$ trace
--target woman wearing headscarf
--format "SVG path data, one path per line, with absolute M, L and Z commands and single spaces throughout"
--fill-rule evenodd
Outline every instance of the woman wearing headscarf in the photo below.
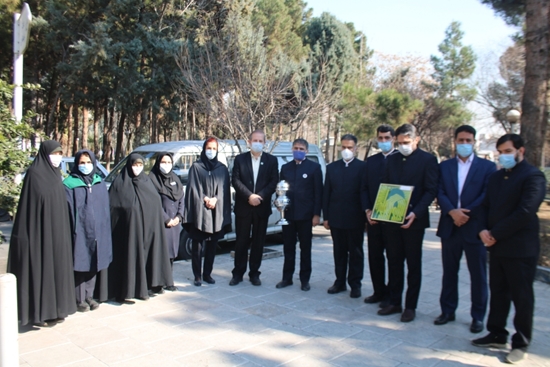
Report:
M 218 141 L 212 137 L 204 142 L 202 151 L 199 160 L 194 163 L 189 170 L 189 179 L 186 189 L 184 214 L 183 219 L 184 227 L 192 240 L 192 266 L 195 286 L 202 286 L 202 280 L 213 285 L 215 281 L 211 276 L 218 240 L 222 238 L 226 233 L 231 231 L 229 172 L 226 166 L 218 161 Z M 204 269 L 201 276 L 201 251 L 204 243 Z
M 173 284 L 168 252 L 165 243 L 163 212 L 160 198 L 150 178 L 143 171 L 145 160 L 140 154 L 131 153 L 125 166 L 110 187 L 109 192 L 113 249 L 113 260 L 109 268 L 109 281 L 110 293 L 120 303 L 134 303 L 130 298 L 148 299 L 153 290 L 157 292 L 163 287 Z
M 97 162 L 94 154 L 89 150 L 81 150 L 75 154 L 75 163 L 72 168 L 71 173 L 63 182 L 65 189 L 69 206 L 73 244 L 73 258 L 77 311 L 84 312 L 97 309 L 99 305 L 93 298 L 96 285 L 97 274 L 108 267 L 112 260 L 112 248 L 109 197 L 106 185 L 96 173 Z M 106 301 L 108 296 L 107 289 L 106 272 L 102 272 L 97 294 L 100 302 Z
M 183 216 L 184 200 L 184 188 L 179 178 L 173 171 L 173 157 L 170 153 L 162 152 L 158 155 L 149 176 L 161 198 L 166 239 L 166 243 L 170 259 L 170 265 L 173 266 L 173 261 L 178 255 L 181 224 Z M 177 289 L 173 284 L 164 288 L 170 291 L 176 291 Z
M 22 325 L 33 324 L 37 326 L 52 326 L 65 320 L 63 319 L 77 310 L 74 298 L 74 285 L 69 214 L 59 166 L 62 158 L 61 145 L 55 141 L 46 141 L 41 144 L 37 155 L 26 173 L 24 180 L 11 237 L 9 250 L 7 272 L 15 275 L 17 279 L 18 313 Z

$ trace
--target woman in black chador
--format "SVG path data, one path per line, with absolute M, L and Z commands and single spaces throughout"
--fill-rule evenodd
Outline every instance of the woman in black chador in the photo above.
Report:
M 163 215 L 160 197 L 150 179 L 143 171 L 144 159 L 141 155 L 133 153 L 128 158 L 126 165 L 110 187 L 109 192 L 113 248 L 113 260 L 109 268 L 109 283 L 110 293 L 119 303 L 133 303 L 130 298 L 148 299 L 150 294 L 161 291 L 163 286 L 168 286 L 173 284 L 168 252 L 165 243 Z
M 18 313 L 22 326 L 31 323 L 38 326 L 52 326 L 76 311 L 74 296 L 74 284 L 69 213 L 59 166 L 62 158 L 62 151 L 59 143 L 54 141 L 46 141 L 41 144 L 38 153 L 25 176 L 11 237 L 8 260 L 7 272 L 15 275 L 17 279 Z
M 189 180 L 186 188 L 184 213 L 183 220 L 185 228 L 192 240 L 192 267 L 194 275 L 194 286 L 201 286 L 203 280 L 212 285 L 216 282 L 211 276 L 218 240 L 231 230 L 229 174 L 227 167 L 218 161 L 218 141 L 211 137 L 206 140 L 199 160 L 192 165 L 189 171 Z M 204 243 L 204 267 L 201 280 L 201 251 Z
M 184 202 L 184 192 L 183 185 L 177 175 L 172 171 L 173 165 L 173 158 L 171 154 L 166 152 L 161 152 L 158 156 L 154 166 L 149 174 L 149 176 L 161 198 L 163 211 L 163 217 L 165 229 L 166 243 L 170 259 L 171 267 L 178 254 L 181 226 L 183 216 Z M 173 284 L 164 288 L 170 291 L 176 291 L 177 289 Z
M 108 192 L 105 184 L 96 172 L 96 157 L 90 150 L 81 150 L 75 154 L 75 162 L 70 175 L 63 182 L 65 187 L 70 214 L 73 243 L 74 275 L 75 279 L 77 311 L 82 312 L 98 309 L 99 305 L 93 298 L 96 287 L 99 301 L 103 302 L 107 300 L 107 286 L 106 271 L 100 272 L 108 267 L 112 259 L 112 252 L 111 229 Z M 101 274 L 97 288 L 96 280 L 98 272 Z

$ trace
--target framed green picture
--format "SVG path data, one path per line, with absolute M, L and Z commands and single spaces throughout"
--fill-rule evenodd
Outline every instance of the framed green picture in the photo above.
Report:
M 402 224 L 404 222 L 414 186 L 397 185 L 381 183 L 380 185 L 371 217 L 372 220 L 389 222 Z

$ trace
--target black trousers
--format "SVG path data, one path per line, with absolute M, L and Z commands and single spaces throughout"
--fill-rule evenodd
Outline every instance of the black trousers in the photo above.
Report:
M 217 239 L 211 240 L 199 241 L 201 240 L 192 239 L 192 267 L 193 273 L 195 278 L 201 278 L 201 259 L 202 247 L 204 244 L 204 268 L 202 274 L 206 277 L 210 277 L 213 267 L 218 241 Z
M 512 348 L 520 348 L 527 349 L 532 337 L 532 333 L 534 306 L 534 295 L 533 284 L 536 271 L 537 257 L 517 258 L 513 258 L 501 257 L 490 255 L 489 273 L 490 277 L 490 309 L 487 324 L 487 330 L 491 333 L 508 337 L 508 332 L 506 329 L 506 324 L 512 301 L 516 311 L 513 322 L 516 332 L 512 337 Z
M 385 253 L 386 247 L 382 231 L 383 227 L 381 224 L 371 225 L 367 223 L 367 234 L 368 240 L 367 244 L 368 252 L 368 259 L 371 278 L 373 286 L 374 296 L 384 297 L 383 298 L 389 295 L 389 289 L 386 283 L 386 265 L 385 267 L 386 259 Z
M 291 281 L 295 270 L 296 246 L 298 239 L 300 244 L 300 280 L 303 284 L 309 282 L 312 270 L 311 261 L 312 237 L 312 220 L 305 220 L 297 221 L 291 220 L 288 225 L 282 226 L 283 232 L 284 259 L 283 272 L 283 280 L 287 280 Z
M 76 300 L 77 304 L 83 303 L 88 298 L 93 298 L 94 291 L 96 282 L 96 278 L 97 272 L 79 272 L 75 271 L 74 274 L 75 282 Z
M 471 307 L 470 312 L 472 319 L 483 321 L 486 314 L 488 295 L 487 268 L 487 250 L 481 241 L 477 241 L 472 243 L 466 241 L 460 227 L 454 229 L 452 236 L 450 238 L 442 239 L 442 261 L 443 267 L 442 288 L 440 298 L 440 304 L 442 313 L 451 314 L 457 309 L 459 297 L 458 290 L 458 276 L 462 254 L 464 251 L 470 276 Z
M 347 276 L 347 281 L 352 289 L 360 289 L 364 270 L 364 252 L 363 248 L 364 240 L 364 228 L 340 229 L 330 227 L 333 243 L 333 251 L 335 267 L 335 274 L 336 276 L 335 285 L 345 285 Z
M 383 233 L 386 240 L 387 248 L 386 247 L 389 266 L 390 305 L 402 306 L 402 295 L 404 287 L 404 266 L 406 261 L 408 271 L 407 276 L 407 289 L 405 301 L 405 309 L 415 310 L 417 306 L 421 286 L 422 268 L 422 246 L 425 229 L 401 229 L 400 225 L 392 224 L 380 224 L 385 226 Z
M 249 215 L 245 216 L 235 216 L 236 237 L 234 267 L 232 273 L 234 278 L 238 279 L 242 279 L 247 269 L 248 257 L 249 257 L 249 278 L 259 277 L 261 273 L 259 269 L 261 265 L 268 221 L 269 217 L 259 216 L 253 212 Z M 250 256 L 247 255 L 250 246 Z M 252 237 L 249 236 L 252 232 Z

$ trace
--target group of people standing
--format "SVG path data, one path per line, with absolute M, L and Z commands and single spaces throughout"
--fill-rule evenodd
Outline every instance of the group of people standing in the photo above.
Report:
M 490 334 L 471 343 L 484 347 L 504 346 L 507 341 L 506 321 L 512 301 L 516 309 L 515 330 L 507 360 L 512 363 L 523 359 L 531 339 L 534 303 L 533 284 L 539 250 L 537 210 L 545 195 L 546 182 L 543 174 L 524 160 L 524 141 L 516 134 L 505 134 L 496 143 L 502 169 L 497 171 L 494 163 L 477 157 L 474 152 L 476 130 L 468 124 L 457 128 L 454 135 L 456 157 L 438 164 L 435 156 L 418 148 L 419 138 L 413 125 L 405 124 L 396 129 L 383 124 L 377 128 L 378 153 L 363 161 L 356 159 L 357 138 L 349 133 L 341 137 L 341 159 L 328 165 L 324 181 L 320 164 L 306 158 L 309 146 L 305 139 L 296 139 L 292 145 L 293 159 L 279 169 L 277 158 L 264 151 L 265 134 L 258 129 L 249 136 L 250 151 L 236 156 L 231 176 L 226 166 L 218 161 L 219 142 L 214 138 L 206 139 L 199 159 L 191 166 L 186 190 L 173 170 L 173 156 L 160 152 L 149 175 L 143 172 L 145 159 L 134 152 L 108 190 L 96 172 L 96 158 L 90 150 L 78 151 L 72 173 L 62 183 L 59 168 L 62 147 L 55 141 L 42 142 L 37 156 L 26 174 L 11 239 L 8 268 L 18 279 L 18 301 L 20 323 L 47 326 L 63 321 L 70 313 L 97 309 L 99 303 L 111 298 L 121 303 L 133 303 L 132 298 L 145 300 L 166 290 L 175 291 L 171 268 L 178 253 L 180 225 L 184 227 L 192 240 L 192 268 L 195 286 L 215 283 L 212 273 L 217 243 L 231 228 L 231 183 L 236 192 L 234 204 L 236 241 L 234 264 L 230 286 L 239 285 L 248 269 L 251 284 L 261 286 L 260 269 L 268 219 L 272 212 L 271 198 L 280 179 L 288 182 L 290 203 L 284 215 L 290 224 L 283 226 L 284 263 L 278 288 L 291 287 L 296 266 L 296 244 L 301 245 L 299 278 L 302 291 L 310 291 L 312 228 L 319 225 L 322 213 L 324 227 L 330 230 L 333 242 L 335 280 L 327 293 L 336 294 L 351 288 L 350 297 L 359 299 L 364 269 L 364 232 L 366 227 L 368 239 L 368 260 L 374 292 L 363 301 L 380 304 L 379 315 L 401 314 L 402 323 L 415 320 L 422 279 L 422 247 L 425 230 L 430 226 L 429 207 L 435 198 L 442 209 L 437 234 L 442 240 L 443 279 L 440 300 L 442 314 L 433 321 L 438 326 L 454 321 L 458 302 L 458 272 L 462 252 L 466 255 L 471 281 L 471 333 L 482 332 L 490 289 L 491 299 L 487 328 Z M 381 222 L 371 217 L 380 183 L 413 186 L 404 224 Z M 405 263 L 407 267 L 407 288 L 403 307 Z M 487 249 L 490 254 L 489 288 L 487 277 Z

